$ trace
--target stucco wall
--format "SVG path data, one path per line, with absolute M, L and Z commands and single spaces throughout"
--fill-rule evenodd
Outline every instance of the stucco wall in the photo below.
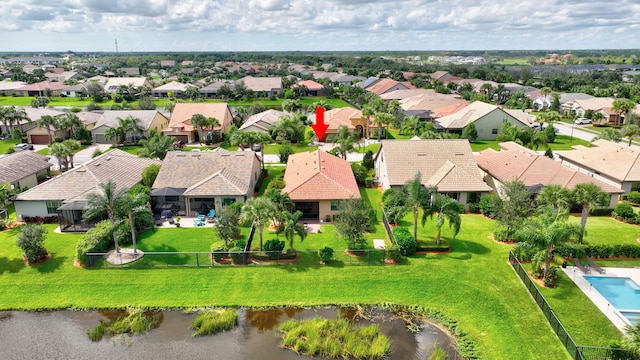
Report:
M 46 201 L 15 201 L 15 208 L 18 218 L 21 218 L 25 216 L 33 217 L 36 216 L 41 216 L 41 217 L 54 215 L 56 214 L 48 214 L 47 212 Z

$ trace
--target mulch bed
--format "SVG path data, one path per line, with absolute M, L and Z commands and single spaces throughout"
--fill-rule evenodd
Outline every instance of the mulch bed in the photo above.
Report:
M 32 263 L 30 262 L 25 258 L 23 258 L 25 265 L 30 266 L 35 266 L 39 265 L 48 261 L 52 258 L 52 256 L 51 254 L 47 254 L 44 258 L 37 262 Z

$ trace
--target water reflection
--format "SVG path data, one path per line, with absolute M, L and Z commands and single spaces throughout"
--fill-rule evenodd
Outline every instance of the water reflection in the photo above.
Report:
M 127 336 L 91 342 L 85 332 L 102 322 L 107 322 L 122 315 L 122 311 L 102 311 L 0 312 L 0 342 L 3 346 L 3 359 L 20 360 L 27 358 L 76 359 L 96 358 L 120 360 L 124 358 L 141 359 L 166 359 L 187 358 L 191 360 L 206 359 L 242 360 L 247 359 L 280 360 L 296 360 L 305 359 L 292 351 L 280 348 L 280 341 L 277 326 L 290 318 L 309 319 L 318 316 L 329 318 L 343 317 L 362 325 L 367 325 L 375 321 L 383 334 L 390 338 L 393 350 L 387 359 L 425 360 L 430 355 L 434 343 L 446 350 L 449 359 L 461 359 L 457 353 L 454 342 L 437 327 L 428 324 L 420 333 L 414 334 L 408 331 L 403 321 L 388 312 L 375 309 L 349 308 L 323 308 L 315 309 L 284 308 L 261 310 L 239 310 L 239 327 L 213 336 L 192 337 L 190 326 L 197 314 L 177 311 L 164 311 L 162 324 L 148 333 L 132 337 Z

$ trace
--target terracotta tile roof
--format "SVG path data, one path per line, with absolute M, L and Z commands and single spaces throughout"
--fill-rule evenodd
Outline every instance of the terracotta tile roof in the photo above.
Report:
M 297 83 L 293 86 L 300 86 L 304 85 L 308 90 L 314 91 L 318 91 L 323 89 L 324 87 L 323 85 L 315 81 L 311 80 L 304 80 Z
M 285 112 L 277 110 L 271 109 L 252 115 L 240 126 L 239 130 L 243 130 L 251 127 L 255 127 L 260 129 L 264 131 L 268 131 L 269 127 L 279 121 L 280 117 L 285 116 Z
M 161 164 L 161 161 L 138 157 L 120 150 L 114 149 L 95 158 L 29 190 L 18 195 L 16 200 L 32 200 L 36 201 L 57 200 L 65 201 L 85 199 L 87 194 L 99 191 L 99 184 L 112 180 L 118 188 L 128 188 L 139 183 L 144 169 L 152 164 Z
M 237 81 L 243 82 L 246 87 L 256 92 L 267 92 L 275 90 L 282 90 L 282 77 L 257 77 L 247 76 Z
M 351 121 L 354 120 L 358 120 L 362 118 L 362 112 L 357 109 L 349 107 L 344 107 L 342 108 L 336 108 L 329 110 L 325 111 L 325 123 L 329 124 L 328 130 L 333 130 L 334 133 L 340 126 L 345 125 L 350 130 L 354 130 L 355 128 Z
M 450 111 L 456 111 L 468 105 L 470 103 L 457 95 L 449 95 L 434 93 L 425 93 L 413 96 L 400 101 L 401 108 L 406 111 L 430 111 L 434 118 L 433 113 L 438 109 L 443 109 L 438 112 L 444 114 L 440 116 L 452 113 Z M 450 108 L 448 112 L 444 110 Z
M 382 78 L 375 82 L 371 85 L 364 89 L 368 91 L 380 95 L 385 93 L 395 86 L 401 85 L 404 89 L 408 89 L 408 87 L 395 80 L 387 78 Z
M 226 128 L 225 123 L 231 123 L 231 114 L 227 104 L 225 103 L 177 103 L 174 109 L 168 127 L 162 131 L 165 132 L 172 132 L 176 128 L 186 132 L 195 130 L 190 121 L 190 118 L 195 114 L 201 114 L 207 117 L 215 117 L 222 124 L 222 128 Z M 221 127 L 218 127 L 214 129 L 220 129 Z
M 154 189 L 169 187 L 186 189 L 184 194 L 190 196 L 209 195 L 245 195 L 254 189 L 250 189 L 253 179 L 254 171 L 260 167 L 260 162 L 253 151 L 242 151 L 230 152 L 220 148 L 214 151 L 194 152 L 173 151 L 168 153 L 163 162 L 162 167 L 152 187 Z
M 68 85 L 62 82 L 54 82 L 44 81 L 40 82 L 31 84 L 21 87 L 15 90 L 22 91 L 44 91 L 47 89 L 56 90 L 60 90 L 67 87 Z
M 636 182 L 640 181 L 640 149 L 633 147 L 625 146 L 605 140 L 598 140 L 592 143 L 592 147 L 588 148 L 581 146 L 575 146 L 574 150 L 568 151 L 558 152 L 558 156 L 563 160 L 568 160 L 581 166 L 606 175 L 621 182 Z
M 402 186 L 414 178 L 417 172 L 421 173 L 423 184 L 427 186 L 437 186 L 440 192 L 476 191 L 481 192 L 491 191 L 490 187 L 482 181 L 480 170 L 472 153 L 471 148 L 467 140 L 455 139 L 435 140 L 382 140 L 380 151 L 376 155 L 376 159 L 382 156 L 381 162 L 382 166 L 386 166 L 387 173 L 390 186 Z
M 44 156 L 32 151 L 20 151 L 18 152 L 4 156 L 0 156 L 0 185 L 7 183 L 12 183 L 43 170 L 49 169 L 52 165 L 48 160 L 48 157 Z
M 281 192 L 288 193 L 292 201 L 335 200 L 340 200 L 352 198 L 360 198 L 359 190 L 350 165 L 347 161 L 322 151 L 317 151 L 294 154 L 289 157 L 284 175 L 285 187 Z
M 500 107 L 480 101 L 476 101 L 454 113 L 440 118 L 436 120 L 437 124 L 446 129 L 462 129 L 467 125 L 478 120 L 495 111 L 502 112 L 505 117 L 510 117 L 515 121 L 520 122 L 528 126 L 531 124 L 527 122 L 525 123 L 521 118 L 515 117 L 501 109 Z
M 414 96 L 425 94 L 428 95 L 436 95 L 435 90 L 431 89 L 425 89 L 420 88 L 416 89 L 396 90 L 380 95 L 383 100 L 402 100 L 410 98 Z
M 580 172 L 564 166 L 560 163 L 514 143 L 510 142 L 499 152 L 492 149 L 488 149 L 475 156 L 479 167 L 498 180 L 503 183 L 517 179 L 523 181 L 526 186 L 542 185 L 546 186 L 554 184 L 570 189 L 581 183 L 592 183 L 598 185 L 607 193 L 622 193 L 622 190 Z

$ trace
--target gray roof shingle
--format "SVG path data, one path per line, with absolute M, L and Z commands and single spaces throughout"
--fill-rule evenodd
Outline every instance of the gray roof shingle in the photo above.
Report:
M 48 169 L 52 166 L 47 157 L 32 151 L 21 151 L 6 156 L 0 157 L 0 184 L 11 183 L 15 182 L 40 171 Z

